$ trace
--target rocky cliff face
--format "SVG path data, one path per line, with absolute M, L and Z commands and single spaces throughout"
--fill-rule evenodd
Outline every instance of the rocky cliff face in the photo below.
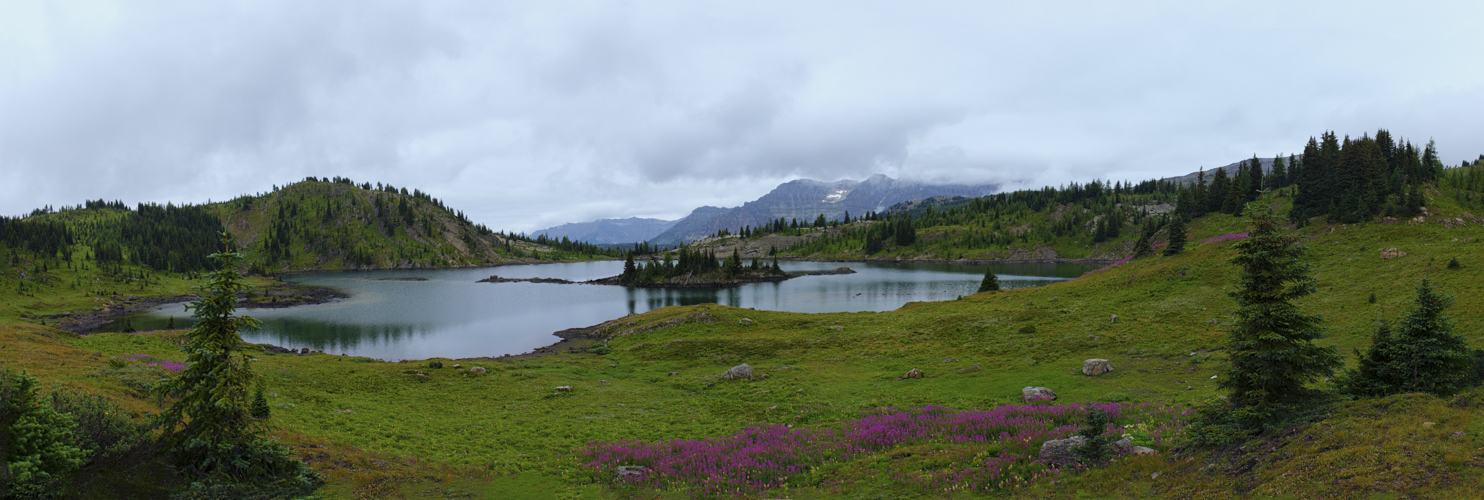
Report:
M 802 223 L 811 223 L 822 213 L 829 220 L 841 219 L 847 211 L 855 219 L 870 211 L 883 211 L 895 203 L 938 196 L 963 196 L 976 197 L 991 194 L 997 190 L 997 185 L 924 184 L 912 181 L 898 180 L 878 174 L 863 181 L 846 180 L 827 182 L 804 179 L 786 182 L 761 198 L 730 209 L 703 208 L 717 210 L 704 212 L 700 209 L 678 222 L 670 229 L 652 239 L 651 243 L 671 245 L 692 241 L 725 229 L 735 232 L 744 226 L 756 227 L 778 218 L 797 219 Z

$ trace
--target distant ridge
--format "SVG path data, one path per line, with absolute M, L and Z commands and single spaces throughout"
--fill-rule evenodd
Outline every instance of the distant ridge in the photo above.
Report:
M 854 219 L 870 211 L 880 212 L 897 203 L 941 196 L 977 197 L 992 194 L 998 190 L 999 185 L 930 184 L 894 179 L 877 173 L 863 181 L 845 180 L 831 182 L 803 179 L 783 183 L 763 197 L 734 208 L 701 207 L 688 216 L 678 221 L 669 229 L 649 240 L 652 244 L 673 245 L 694 241 L 724 229 L 735 232 L 744 226 L 757 227 L 777 218 L 797 219 L 803 222 L 813 222 L 821 213 L 829 220 L 841 219 L 848 211 Z
M 658 219 L 632 217 L 625 219 L 602 219 L 590 222 L 570 223 L 536 231 L 531 236 L 545 235 L 549 238 L 558 239 L 565 237 L 573 241 L 581 241 L 597 244 L 613 244 L 634 243 L 648 241 L 674 226 L 679 220 L 666 221 Z

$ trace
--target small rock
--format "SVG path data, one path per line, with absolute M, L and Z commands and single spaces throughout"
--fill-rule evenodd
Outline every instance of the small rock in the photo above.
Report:
M 343 409 L 339 410 L 334 410 L 333 413 L 340 414 L 345 413 L 349 414 L 353 414 L 355 413 L 353 410 L 349 409 Z
M 557 386 L 554 390 L 561 392 L 568 392 L 572 391 L 572 387 L 570 386 Z
M 305 355 L 309 354 L 310 349 L 308 347 L 304 347 L 303 349 L 302 347 L 299 353 L 301 355 Z
M 976 364 L 971 364 L 968 368 L 968 370 L 981 370 L 980 365 Z
M 462 364 L 454 364 L 453 367 L 455 369 L 460 369 L 464 368 L 460 365 Z
M 1425 428 L 1429 428 L 1434 426 L 1436 424 L 1433 422 L 1423 422 L 1422 425 Z
M 1162 475 L 1162 471 L 1157 471 L 1153 473 L 1150 476 L 1151 479 L 1156 479 L 1160 476 Z
M 616 476 L 621 479 L 640 479 L 647 475 L 650 471 L 649 467 L 639 466 L 618 466 L 616 472 Z
M 1391 259 L 1396 258 L 1403 257 L 1407 255 L 1405 252 L 1401 251 L 1397 248 L 1388 248 L 1380 250 L 1380 257 L 1383 259 Z
M 754 370 L 749 364 L 743 363 L 725 371 L 721 376 L 722 378 L 731 380 L 742 379 L 750 379 L 754 378 Z
M 1075 449 L 1086 444 L 1086 439 L 1081 436 L 1073 436 L 1066 439 L 1047 440 L 1039 450 L 1039 458 L 1043 461 L 1052 464 L 1063 464 L 1074 463 L 1080 459 Z
M 953 358 L 947 358 L 943 360 L 943 363 L 950 363 L 957 362 L 957 360 Z
M 1109 444 L 1109 446 L 1115 449 L 1125 451 L 1129 450 L 1133 448 L 1131 438 L 1125 437 Z
M 482 367 L 476 366 L 470 369 L 471 374 L 472 373 L 486 373 L 486 369 Z
M 1133 455 L 1139 456 L 1144 455 L 1153 455 L 1158 454 L 1158 451 L 1147 447 L 1141 446 L 1134 446 L 1128 450 Z
M 1466 433 L 1462 431 L 1455 431 L 1448 434 L 1450 438 L 1460 439 L 1466 437 Z
M 839 331 L 843 331 L 844 327 L 840 325 L 832 325 L 828 328 Z
M 1116 314 L 1112 314 L 1110 318 L 1110 324 L 1116 324 L 1118 319 L 1118 315 Z
M 755 323 L 755 321 L 749 318 L 742 318 L 739 320 L 739 324 L 746 325 L 750 325 Z
M 923 378 L 923 374 L 918 368 L 913 368 L 900 377 L 902 379 L 918 379 Z
M 1083 374 L 1089 376 L 1095 376 L 1110 372 L 1115 369 L 1107 359 L 1095 358 L 1084 360 L 1082 371 Z
M 1023 401 L 1030 402 L 1044 400 L 1053 400 L 1057 399 L 1057 395 L 1051 389 L 1044 387 L 1026 387 L 1022 389 Z
M 1211 377 L 1212 380 L 1215 380 L 1217 376 L 1213 375 Z
M 678 375 L 678 372 L 668 372 L 668 375 L 666 376 L 674 376 Z

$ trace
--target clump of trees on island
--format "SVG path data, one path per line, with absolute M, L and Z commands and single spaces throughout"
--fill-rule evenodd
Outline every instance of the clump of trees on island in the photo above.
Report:
M 688 246 L 682 246 L 675 251 L 666 253 L 661 261 L 651 254 L 647 262 L 636 261 L 634 253 L 627 254 L 623 271 L 619 276 L 620 283 L 655 283 L 682 278 L 691 281 L 733 281 L 745 278 L 760 278 L 774 276 L 786 276 L 779 266 L 775 257 L 769 265 L 753 258 L 750 265 L 744 264 L 738 252 L 734 251 L 724 262 L 718 260 L 712 250 L 693 249 Z

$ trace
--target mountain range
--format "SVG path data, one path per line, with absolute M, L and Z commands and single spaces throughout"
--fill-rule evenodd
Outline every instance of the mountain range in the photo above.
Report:
M 552 237 L 567 236 L 573 240 L 594 243 L 620 243 L 645 241 L 659 245 L 675 245 L 691 242 L 723 230 L 738 232 L 742 226 L 757 227 L 779 218 L 813 222 L 821 213 L 829 220 L 842 219 L 847 212 L 855 219 L 870 211 L 880 212 L 900 202 L 943 196 L 977 197 L 995 193 L 999 186 L 994 184 L 930 184 L 907 180 L 898 180 L 877 173 L 863 181 L 843 180 L 832 182 L 803 179 L 786 182 L 760 198 L 732 208 L 705 206 L 697 208 L 689 215 L 677 221 L 663 221 L 652 219 L 606 219 L 586 223 L 566 224 L 534 232 Z
M 543 235 L 553 239 L 567 238 L 573 241 L 582 241 L 600 245 L 633 243 L 647 241 L 674 226 L 679 220 L 665 220 L 646 218 L 631 217 L 626 219 L 602 219 L 591 222 L 569 223 L 537 231 L 530 236 L 535 237 Z

